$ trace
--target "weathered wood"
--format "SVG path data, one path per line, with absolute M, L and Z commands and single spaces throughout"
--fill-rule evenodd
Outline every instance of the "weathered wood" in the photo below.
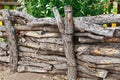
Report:
M 98 40 L 103 40 L 105 38 L 102 36 L 100 36 L 89 33 L 75 33 L 74 36 L 87 37 Z
M 75 20 L 74 18 L 74 23 L 76 28 L 80 30 L 81 29 L 85 30 L 86 31 L 100 35 L 106 36 L 113 37 L 114 30 L 110 30 L 106 29 L 102 26 L 94 23 L 91 23 L 88 18 L 76 18 Z
M 87 74 L 99 77 L 104 78 L 107 76 L 108 71 L 107 70 L 97 69 L 95 70 L 89 69 L 83 66 L 79 65 L 77 66 L 77 70 L 83 72 L 83 73 L 87 73 Z M 66 70 L 67 68 L 67 64 L 65 63 L 61 63 L 63 64 L 56 64 L 53 66 L 57 69 L 62 70 Z
M 18 2 L 0 2 L 0 5 L 14 5 L 12 6 L 18 5 L 22 5 Z
M 4 21 L 3 17 L 0 16 L 0 21 Z
M 20 72 L 26 72 L 24 71 L 35 72 L 44 73 L 48 71 L 46 70 L 45 70 L 42 68 L 36 67 L 24 66 L 18 66 L 17 71 Z
M 60 38 L 42 38 L 40 39 L 35 39 L 36 41 L 46 43 L 52 43 L 59 44 L 63 44 L 62 39 Z
M 97 40 L 86 37 L 79 37 L 78 40 L 79 43 L 98 43 L 102 41 L 98 40 Z
M 81 78 L 76 79 L 78 80 L 99 80 L 96 78 L 92 78 L 81 77 Z
M 57 64 L 63 63 L 62 62 L 50 60 L 44 60 L 38 59 L 34 57 L 30 57 L 29 55 L 29 57 L 23 56 L 21 54 L 20 59 L 22 61 L 27 61 L 31 62 L 44 63 L 52 65 Z
M 109 73 L 107 77 L 107 78 L 104 79 L 106 80 L 106 79 L 109 80 L 111 79 L 112 80 L 119 80 L 120 78 L 119 74 L 117 74 Z
M 72 35 L 70 34 L 73 34 L 73 25 L 72 12 L 72 8 L 70 6 L 66 6 L 65 9 L 65 22 L 66 20 L 65 25 L 64 27 L 64 23 L 63 23 L 59 13 L 56 7 L 53 8 L 53 12 L 57 22 L 58 28 L 62 36 L 62 39 L 63 41 L 65 54 L 68 61 L 67 64 L 68 64 L 68 68 L 67 72 L 68 70 L 67 76 L 68 80 L 76 80 L 77 76 L 76 62 L 75 61 L 74 52 L 73 48 Z
M 120 50 L 118 49 L 107 47 L 103 47 L 99 48 L 95 50 L 93 50 L 92 54 L 96 55 L 100 55 L 113 56 L 120 57 Z
M 57 55 L 62 56 L 66 55 L 62 52 L 59 52 L 46 50 L 35 49 L 22 46 L 20 46 L 19 49 L 19 51 L 22 51 L 19 53 L 30 53 L 37 54 L 41 55 L 39 54 L 46 55 Z
M 10 51 L 10 62 L 11 70 L 12 72 L 16 72 L 17 70 L 18 54 L 17 45 L 16 43 L 15 32 L 14 33 L 12 23 L 9 19 L 9 17 L 10 15 L 8 10 L 4 10 L 2 14 L 3 18 L 5 19 L 4 22 L 6 30 L 8 40 L 9 44 L 8 44 Z
M 120 71 L 120 64 L 110 64 L 106 65 L 96 65 L 97 68 L 105 69 L 110 70 L 116 71 Z
M 19 65 L 28 66 L 38 67 L 42 68 L 46 70 L 52 70 L 52 66 L 50 64 L 42 63 L 33 62 L 25 61 L 19 61 L 18 63 Z
M 0 56 L 7 56 L 7 52 L 0 48 Z
M 4 50 L 7 50 L 7 43 L 4 42 L 0 42 L 0 48 Z
M 10 62 L 10 56 L 0 56 L 0 62 Z
M 83 61 L 88 62 L 94 63 L 97 64 L 116 64 L 114 63 L 118 64 L 117 63 L 119 64 L 120 63 L 120 59 L 119 58 L 111 57 L 98 56 L 86 55 L 79 55 L 81 56 L 77 56 L 77 58 Z
M 99 44 L 83 44 L 74 46 L 77 48 L 75 48 L 75 52 L 78 52 L 77 55 L 86 54 L 99 55 L 106 56 L 104 55 L 108 56 L 110 56 L 114 57 L 112 56 L 119 57 L 120 57 L 120 49 L 119 51 L 120 44 L 118 43 L 99 43 L 101 44 L 97 43 Z M 113 48 L 113 46 L 114 46 L 114 47 Z
M 65 53 L 67 60 L 68 70 L 67 68 L 68 71 L 67 76 L 68 80 L 76 80 L 77 78 L 77 66 L 76 62 L 74 49 L 73 46 L 73 38 L 74 28 L 74 24 L 72 14 L 72 8 L 69 4 L 67 7 L 66 5 L 64 9 L 65 13 L 65 35 L 63 35 L 62 40 L 63 38 L 63 42 Z M 62 32 L 61 34 L 63 34 Z
M 98 24 L 102 24 L 107 23 L 105 24 L 112 23 L 120 23 L 119 18 L 120 18 L 120 14 L 102 14 L 104 15 L 99 15 L 91 17 L 90 18 L 86 17 L 87 18 L 92 22 Z
M 50 38 L 48 37 L 53 38 L 60 37 L 60 34 L 58 33 L 45 33 L 42 31 L 25 31 L 27 32 L 20 31 L 20 33 L 24 36 L 28 36 L 38 38 Z M 43 34 L 41 33 L 39 32 L 43 32 Z
M 27 41 L 26 42 L 22 43 L 24 42 L 19 42 L 20 45 L 30 47 L 32 48 L 44 50 L 53 51 L 63 52 L 63 46 L 58 44 L 44 43 L 38 43 Z
M 7 34 L 4 32 L 0 32 L 0 38 L 6 38 Z
M 22 57 L 23 56 L 36 58 L 41 60 L 52 61 L 65 62 L 66 62 L 66 58 L 61 56 L 53 55 L 42 55 L 30 53 L 23 53 L 18 55 Z
M 10 15 L 12 16 L 16 16 L 23 17 L 23 18 L 29 20 L 27 21 L 32 21 L 36 20 L 36 18 L 26 13 L 19 11 L 9 10 Z
M 0 28 L 0 32 L 5 32 L 6 30 L 4 26 L 1 26 Z
M 53 32 L 58 33 L 58 31 L 57 27 L 50 26 L 46 26 L 42 27 L 41 26 L 35 27 L 23 26 L 14 26 L 15 28 L 16 29 L 20 31 L 41 31 L 39 30 L 47 32 L 52 32 L 55 33 Z M 0 30 L 1 30 L 1 29 L 0 28 Z
M 27 23 L 27 26 L 33 27 L 38 26 L 36 27 L 41 26 L 57 26 L 53 23 L 54 24 L 50 23 L 49 23 L 45 21 L 40 21 L 42 22 L 35 22 Z

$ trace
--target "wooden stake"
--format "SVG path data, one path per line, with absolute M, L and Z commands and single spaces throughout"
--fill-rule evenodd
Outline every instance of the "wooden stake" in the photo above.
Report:
M 65 12 L 66 16 L 65 17 L 66 22 L 65 25 L 67 26 L 64 26 L 64 23 L 63 23 L 59 13 L 56 7 L 53 8 L 53 10 L 56 20 L 58 27 L 59 30 L 62 36 L 63 43 L 64 45 L 64 49 L 67 60 L 68 68 L 68 69 L 67 73 L 68 71 L 67 76 L 68 80 L 76 80 L 77 76 L 77 71 L 75 59 L 73 47 L 72 35 L 73 33 L 73 21 L 72 14 L 72 10 L 71 6 L 66 6 L 65 8 Z
M 6 30 L 8 42 L 9 42 L 8 47 L 9 45 L 10 53 L 10 60 L 11 72 L 16 72 L 17 70 L 18 56 L 17 44 L 16 43 L 15 33 L 13 29 L 12 23 L 9 19 L 10 14 L 9 14 L 8 10 L 4 10 L 2 14 L 4 19 L 5 19 L 4 22 Z

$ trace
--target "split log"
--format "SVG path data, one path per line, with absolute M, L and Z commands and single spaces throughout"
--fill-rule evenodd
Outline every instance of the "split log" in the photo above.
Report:
M 94 23 L 90 23 L 92 22 L 88 19 L 90 18 L 84 18 L 86 17 L 82 18 L 83 17 L 74 19 L 74 23 L 76 28 L 80 30 L 81 29 L 85 30 L 86 31 L 100 35 L 106 36 L 113 37 L 114 31 L 115 30 L 110 30 L 106 29 L 102 26 Z
M 120 52 L 119 48 L 120 44 L 119 43 L 115 44 L 117 43 L 104 43 L 98 44 L 100 43 L 96 44 L 92 45 L 94 44 L 88 44 L 90 45 L 86 44 L 76 45 L 75 48 L 75 52 L 78 52 L 77 55 L 86 54 L 99 55 L 101 55 L 106 56 L 104 55 L 108 56 L 112 56 L 119 57 L 120 56 Z M 114 47 L 113 48 L 113 46 L 114 46 Z
M 21 56 L 20 59 L 22 61 L 27 61 L 31 62 L 44 63 L 54 65 L 55 64 L 59 64 L 63 62 L 61 62 L 51 60 L 47 61 L 49 60 L 41 60 L 34 57 L 27 57 Z
M 79 71 L 77 75 L 78 75 L 78 79 L 77 77 L 78 80 L 83 78 L 90 79 L 95 80 L 93 79 L 98 80 L 98 77 L 87 74 L 80 71 Z M 81 75 L 81 73 L 82 73 L 82 74 Z
M 96 55 L 100 55 L 113 56 L 120 57 L 120 50 L 118 49 L 107 47 L 103 47 L 99 48 L 95 50 L 93 50 L 92 54 Z
M 110 42 L 108 43 L 112 42 L 116 43 L 114 42 L 119 43 L 120 42 L 120 38 L 114 37 L 106 37 L 102 40 L 91 39 L 91 38 L 86 37 L 82 37 L 76 36 L 78 37 L 78 41 L 81 43 L 98 43 L 102 42 L 100 43 L 104 42 L 102 43 L 108 42 L 106 43 Z
M 92 73 L 93 71 L 91 71 L 87 69 L 84 68 L 86 67 L 78 66 L 78 71 L 81 71 L 82 69 L 82 72 L 92 75 L 96 76 L 97 73 L 95 72 L 93 73 L 95 74 Z M 55 64 L 54 67 L 59 70 L 66 70 L 67 68 L 67 64 L 65 63 L 61 64 Z M 98 71 L 98 73 L 102 71 L 100 70 L 102 69 L 99 69 L 95 71 Z M 103 73 L 102 77 L 104 75 Z M 104 72 L 103 70 L 102 72 Z M 105 73 L 106 73 L 106 72 L 105 71 Z M 99 76 L 97 76 L 97 77 L 98 77 Z
M 24 54 L 19 54 L 19 56 L 23 57 L 21 56 L 30 57 L 36 58 L 41 60 L 52 61 L 65 62 L 66 62 L 66 58 L 61 56 L 49 55 L 42 55 L 30 53 L 24 53 L 26 54 L 22 53 Z
M 103 40 L 106 42 L 120 42 L 120 38 L 114 37 L 107 37 Z
M 22 5 L 18 2 L 5 2 L 1 1 L 0 4 L 0 5 L 4 6 L 7 5 L 11 6 L 9 5 L 16 6 L 14 5 L 19 6 Z
M 0 21 L 4 21 L 3 17 L 0 16 Z
M 74 18 L 76 28 L 79 29 L 84 29 L 85 28 L 86 31 L 89 31 L 93 33 L 100 34 L 98 35 L 111 36 L 109 37 L 113 36 L 113 34 L 114 30 L 110 30 L 106 29 L 99 25 L 97 25 L 99 23 L 100 25 L 100 22 L 103 23 L 105 22 L 105 24 L 107 20 L 109 22 L 109 21 L 113 22 L 119 20 L 117 19 L 118 15 L 119 14 L 115 15 L 111 14 L 112 15 L 105 15 L 99 16 L 101 17 L 98 16 L 86 17 L 82 17 Z M 10 14 L 15 16 L 19 16 L 24 18 L 30 21 L 37 22 L 38 23 L 40 21 L 45 22 L 45 21 L 49 23 L 47 24 L 51 24 L 51 23 L 55 25 L 57 25 L 55 19 L 56 18 L 44 18 L 38 19 L 31 16 L 22 12 L 10 10 Z M 114 20 L 113 17 L 112 18 L 108 17 L 109 16 L 113 16 L 116 18 Z M 110 18 L 110 20 L 108 20 L 106 18 L 102 17 L 103 16 L 107 17 L 105 16 L 107 16 L 108 19 Z M 81 25 L 82 22 L 83 26 L 83 27 L 79 26 L 79 24 Z M 92 26 L 97 26 L 93 28 Z M 97 24 L 93 24 L 96 23 L 97 23 Z M 90 27 L 91 24 L 91 29 Z M 95 18 L 97 17 L 97 19 Z M 80 23 L 78 24 L 76 23 Z M 85 22 L 87 23 L 84 23 Z M 88 23 L 90 24 L 87 24 Z
M 51 32 L 58 33 L 59 32 L 57 28 L 58 27 L 49 26 L 45 26 L 43 27 L 39 26 L 35 27 L 25 26 L 14 26 L 15 28 L 16 29 L 20 31 L 38 31 L 42 30 L 40 31 Z M 1 29 L 0 28 L 0 30 L 1 30 Z
M 92 78 L 80 77 L 82 78 L 77 78 L 77 80 L 99 80 L 96 78 Z
M 2 14 L 3 18 L 5 19 L 4 22 L 6 30 L 8 41 L 10 43 L 8 43 L 10 51 L 10 62 L 11 70 L 12 72 L 16 72 L 17 70 L 18 54 L 17 46 L 16 42 L 17 44 L 16 40 L 15 33 L 13 29 L 12 23 L 9 19 L 9 17 L 10 15 L 8 10 L 4 10 Z
M 35 49 L 22 46 L 19 46 L 20 53 L 30 53 L 37 54 L 41 55 L 39 54 L 46 55 L 58 55 L 62 56 L 66 55 L 62 52 L 59 52 L 46 50 Z
M 119 18 L 120 18 L 120 14 L 102 14 L 104 15 L 100 15 L 94 16 L 90 18 L 91 17 L 85 17 L 91 21 L 89 22 L 92 22 L 98 24 L 102 24 L 107 23 L 105 24 L 114 23 L 120 23 Z
M 7 56 L 7 52 L 0 48 L 0 56 Z
M 49 23 L 45 21 L 40 21 L 42 22 L 33 22 L 27 23 L 27 26 L 34 27 L 35 27 L 38 26 L 36 27 L 41 26 L 57 26 L 53 23 Z
M 0 28 L 0 32 L 5 32 L 6 31 L 5 26 L 1 26 Z
M 26 72 L 27 71 L 31 72 L 35 72 L 44 73 L 48 71 L 46 70 L 45 70 L 42 68 L 36 67 L 24 66 L 18 66 L 17 71 L 20 72 Z
M 43 42 L 44 43 L 52 43 L 59 44 L 63 44 L 62 39 L 60 38 L 42 38 L 40 39 L 34 39 L 37 41 L 41 43 Z
M 7 43 L 3 42 L 0 42 L 0 48 L 7 51 Z
M 20 45 L 29 47 L 37 49 L 45 50 L 52 51 L 63 52 L 63 46 L 61 45 L 48 43 L 41 43 L 29 42 L 27 41 L 23 43 L 21 42 L 22 43 L 19 42 Z
M 81 56 L 77 56 L 77 58 L 83 61 L 88 62 L 94 63 L 97 64 L 116 64 L 114 63 L 118 64 L 117 63 L 119 64 L 120 63 L 120 59 L 119 58 L 111 57 L 98 56 L 86 55 L 79 55 Z
M 25 36 L 28 36 L 38 38 L 50 38 L 48 37 L 53 38 L 60 37 L 60 34 L 58 33 L 45 33 L 42 31 L 25 31 L 27 32 L 20 31 L 20 35 L 21 34 Z M 42 32 L 42 33 L 41 34 L 41 32 Z
M 88 44 L 90 45 L 86 44 L 77 45 L 73 46 L 75 47 L 75 52 L 79 52 L 77 53 L 78 55 L 83 53 L 86 54 L 88 54 L 101 55 L 112 56 L 119 57 L 120 53 L 119 52 L 119 48 L 120 44 L 119 43 L 115 44 L 117 43 L 103 43 L 99 44 L 95 44 L 94 45 L 92 44 Z M 23 46 L 29 47 L 34 49 L 39 50 L 39 49 L 43 51 L 48 50 L 48 51 L 52 51 L 55 52 L 53 51 L 57 52 L 55 51 L 60 52 L 62 52 L 60 54 L 64 53 L 63 52 L 63 46 L 58 44 L 46 43 L 37 43 L 29 41 L 27 41 L 23 43 L 20 42 L 20 45 Z M 114 49 L 113 47 L 114 45 Z
M 4 32 L 0 32 L 0 38 L 6 38 L 7 34 Z
M 72 40 L 73 36 L 72 35 L 74 30 L 72 29 L 74 29 L 73 26 L 73 22 L 72 11 L 72 7 L 70 6 L 66 6 L 65 9 L 65 25 L 64 27 L 64 23 L 63 23 L 59 13 L 56 7 L 53 8 L 53 12 L 57 22 L 58 28 L 61 34 L 63 42 L 64 47 L 65 55 L 67 59 L 68 68 L 67 71 L 68 72 L 67 75 L 68 80 L 76 80 L 77 78 L 77 74 L 76 63 L 74 54 L 73 45 L 73 38 Z
M 55 69 L 51 71 L 47 70 L 45 70 L 42 68 L 35 67 L 25 66 L 20 66 L 22 65 L 18 66 L 18 72 L 32 72 L 43 73 L 56 74 L 65 74 L 65 71 L 63 71 L 55 70 Z
M 102 36 L 100 36 L 89 33 L 75 33 L 74 36 L 87 37 L 98 40 L 103 40 L 105 38 Z
M 114 36 L 119 38 L 120 36 L 120 30 L 115 30 Z
M 92 69 L 85 68 L 84 66 L 79 65 L 77 68 L 77 70 L 90 75 L 99 77 L 104 78 L 107 76 L 108 72 L 107 70 L 99 69 L 93 70 L 92 72 Z M 66 70 L 67 68 L 67 64 L 65 63 L 61 64 L 58 64 L 54 65 L 55 68 L 61 70 Z
M 10 56 L 0 56 L 0 62 L 10 62 Z
M 107 65 L 96 65 L 96 68 L 100 68 L 103 69 L 116 71 L 120 71 L 120 64 L 111 64 Z
M 97 40 L 86 37 L 79 37 L 78 39 L 79 43 L 98 43 L 102 41 L 98 40 Z
M 39 67 L 44 69 L 45 70 L 52 70 L 52 66 L 50 64 L 42 63 L 33 62 L 25 61 L 19 61 L 18 63 L 19 65 L 28 66 Z
M 28 21 L 32 21 L 36 20 L 36 18 L 26 13 L 19 11 L 9 10 L 10 15 L 13 16 L 19 16 L 28 20 Z
M 114 80 L 119 80 L 120 79 L 120 75 L 119 77 L 120 74 L 118 74 L 109 73 L 107 77 L 108 78 L 105 78 L 105 80 L 108 79 L 106 80 L 111 80 L 109 79 L 113 80 L 116 79 Z M 111 79 L 111 78 L 112 78 L 113 79 Z

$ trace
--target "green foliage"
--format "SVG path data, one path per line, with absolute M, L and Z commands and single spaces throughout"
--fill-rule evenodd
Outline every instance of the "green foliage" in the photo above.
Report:
M 30 14 L 36 17 L 52 17 L 54 16 L 52 10 L 52 9 L 55 5 L 58 9 L 61 15 L 64 16 L 64 6 L 67 5 L 71 5 L 73 7 L 74 15 L 75 16 L 84 16 L 93 15 L 91 16 L 105 13 L 110 13 L 110 6 L 106 6 L 109 4 L 110 0 L 19 0 L 22 4 L 24 8 L 24 12 L 25 11 Z
M 5 9 L 9 10 L 11 8 L 8 6 L 4 6 L 4 10 Z

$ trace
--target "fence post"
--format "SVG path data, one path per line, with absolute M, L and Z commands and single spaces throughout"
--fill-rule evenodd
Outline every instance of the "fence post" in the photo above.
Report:
M 74 27 L 72 26 L 74 26 L 72 14 L 72 8 L 69 4 L 67 7 L 66 5 L 64 9 L 65 13 L 65 41 L 67 42 L 64 42 L 64 47 L 67 60 L 68 69 L 68 73 L 67 76 L 69 79 L 70 80 L 76 80 L 77 76 L 77 67 L 76 63 L 74 50 L 73 45 L 73 39 Z
M 14 29 L 12 23 L 9 18 L 10 16 L 10 15 L 8 10 L 3 10 L 3 11 L 2 15 L 4 19 L 4 23 L 6 30 L 8 42 L 8 46 L 10 51 L 10 64 L 11 72 L 14 72 L 12 73 L 17 72 L 17 68 L 18 58 L 18 53 L 16 41 L 15 34 L 15 30 L 12 29 Z
M 65 19 L 65 26 L 63 22 L 62 23 L 62 18 L 61 20 L 60 15 L 56 7 L 54 8 L 53 9 L 54 14 L 57 22 L 58 28 L 61 34 L 63 42 L 64 47 L 65 55 L 67 59 L 67 64 L 68 68 L 67 73 L 67 79 L 70 80 L 76 80 L 77 78 L 77 69 L 76 64 L 74 51 L 73 46 L 73 31 L 74 33 L 73 26 L 73 22 L 72 11 L 72 7 L 70 6 L 66 6 L 65 9 L 65 16 L 66 14 Z

